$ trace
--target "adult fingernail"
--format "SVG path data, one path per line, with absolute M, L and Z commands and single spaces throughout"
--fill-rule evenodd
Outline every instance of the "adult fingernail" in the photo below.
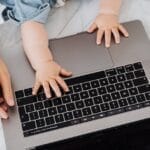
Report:
M 15 106 L 13 105 L 15 104 L 13 99 L 12 98 L 9 102 L 10 107 L 11 106 Z

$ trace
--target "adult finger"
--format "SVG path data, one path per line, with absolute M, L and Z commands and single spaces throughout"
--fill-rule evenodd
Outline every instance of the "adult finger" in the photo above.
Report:
M 51 96 L 49 83 L 46 81 L 47 82 L 43 82 L 43 85 L 42 83 L 44 90 L 44 91 L 46 95 L 47 98 L 50 98 Z
M 5 112 L 8 111 L 8 105 L 6 103 L 2 103 L 4 104 L 1 104 L 1 106 Z
M 0 99 L 0 104 L 4 102 L 4 100 L 1 96 Z
M 54 79 L 50 79 L 49 82 L 50 85 L 52 89 L 58 98 L 59 97 L 61 96 L 61 92 L 56 81 Z
M 64 80 L 60 77 L 57 77 L 56 80 L 57 82 L 66 93 L 67 91 L 68 93 L 69 89 L 67 85 Z
M 0 117 L 4 119 L 7 119 L 8 118 L 8 114 L 7 114 L 5 110 L 4 112 L 4 110 L 1 106 L 0 109 Z
M 111 39 L 111 30 L 110 29 L 106 29 L 105 32 L 105 45 L 107 48 L 110 47 Z
M 88 29 L 89 34 L 90 33 L 94 32 L 97 28 L 97 26 L 94 22 Z
M 120 42 L 120 36 L 119 32 L 117 28 L 112 28 L 112 32 L 115 40 L 115 43 L 119 44 Z
M 68 71 L 63 68 L 61 68 L 60 73 L 61 75 L 66 76 L 71 76 L 72 74 L 72 72 Z
M 36 95 L 41 85 L 39 81 L 36 81 L 33 87 L 32 92 L 33 95 Z
M 6 102 L 9 106 L 13 106 L 14 105 L 13 94 L 11 85 L 11 81 L 8 75 L 4 75 L 6 76 L 1 76 L 1 81 L 2 91 L 4 98 L 6 101 Z
M 125 28 L 121 25 L 118 26 L 120 27 L 118 27 L 120 31 L 125 37 L 129 37 L 129 34 Z

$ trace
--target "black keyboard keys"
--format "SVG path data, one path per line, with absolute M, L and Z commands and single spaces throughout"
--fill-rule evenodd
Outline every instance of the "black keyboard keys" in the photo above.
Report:
M 89 107 L 82 109 L 82 111 L 84 116 L 91 115 L 92 112 L 91 111 L 90 107 Z
M 66 104 L 67 110 L 70 111 L 74 110 L 75 108 L 75 107 L 74 103 L 68 103 L 70 104 Z
M 111 109 L 117 109 L 119 106 L 117 101 L 113 101 L 109 103 L 111 104 L 110 105 Z
M 45 126 L 45 122 L 44 119 L 38 119 L 40 120 L 36 120 L 37 127 L 41 127 Z
M 48 117 L 44 120 L 46 120 L 46 124 L 49 125 L 53 125 L 55 122 L 54 117 Z
M 101 110 L 104 111 L 108 111 L 110 108 L 109 104 L 107 103 L 102 103 L 104 104 L 100 104 Z
M 102 110 L 100 110 L 100 106 L 98 105 L 94 105 L 96 106 L 92 106 L 91 109 L 93 113 L 98 113 Z
M 84 105 L 83 101 L 78 101 L 75 103 L 77 108 L 79 109 L 84 107 Z
M 92 99 L 90 98 L 88 99 L 87 99 L 84 101 L 86 106 L 92 106 L 94 104 Z
M 58 111 L 58 113 L 62 113 L 66 112 L 66 108 L 65 105 L 61 105 L 57 107 Z
M 65 114 L 64 112 L 64 117 L 66 121 L 73 119 L 73 115 L 72 112 L 66 112 Z
M 73 111 L 73 115 L 75 119 L 76 118 L 82 117 L 82 113 L 81 110 L 77 110 Z
M 22 125 L 23 131 L 31 130 L 36 128 L 35 122 L 34 121 L 30 121 L 30 122 L 23 123 Z
M 120 107 L 124 107 L 128 105 L 128 103 L 126 99 L 122 99 L 118 101 L 120 106 Z
M 63 115 L 61 113 L 60 115 L 56 115 L 55 118 L 56 123 L 59 123 L 64 121 Z

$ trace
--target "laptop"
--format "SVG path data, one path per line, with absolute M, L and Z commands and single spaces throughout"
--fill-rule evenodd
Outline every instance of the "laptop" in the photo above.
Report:
M 96 33 L 90 34 L 85 32 L 60 39 L 50 40 L 49 45 L 52 50 L 55 60 L 65 68 L 72 71 L 73 75 L 71 78 L 65 79 L 68 85 L 70 90 L 68 93 L 64 93 L 61 98 L 54 97 L 51 99 L 46 99 L 42 89 L 39 92 L 37 96 L 31 96 L 31 88 L 34 83 L 34 73 L 23 51 L 21 44 L 16 45 L 10 49 L 2 50 L 1 54 L 9 68 L 12 78 L 13 88 L 15 92 L 14 94 L 16 98 L 16 106 L 9 110 L 9 120 L 2 120 L 3 128 L 7 150 L 36 150 L 38 146 L 58 142 L 91 133 L 101 131 L 145 119 L 149 118 L 150 110 L 150 86 L 149 82 L 150 76 L 150 43 L 143 26 L 140 21 L 132 21 L 124 24 L 130 34 L 130 38 L 121 38 L 121 44 L 117 45 L 113 43 L 110 49 L 105 48 L 104 44 L 100 46 L 96 46 Z

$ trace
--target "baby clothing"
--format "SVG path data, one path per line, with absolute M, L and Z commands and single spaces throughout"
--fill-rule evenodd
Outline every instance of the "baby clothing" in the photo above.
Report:
M 48 15 L 50 11 L 53 7 L 59 7 L 64 5 L 66 0 L 0 0 L 0 3 L 4 5 L 9 9 L 8 14 L 7 14 L 9 18 L 20 24 L 26 21 L 31 20 L 36 21 L 40 23 L 45 23 L 47 21 Z

